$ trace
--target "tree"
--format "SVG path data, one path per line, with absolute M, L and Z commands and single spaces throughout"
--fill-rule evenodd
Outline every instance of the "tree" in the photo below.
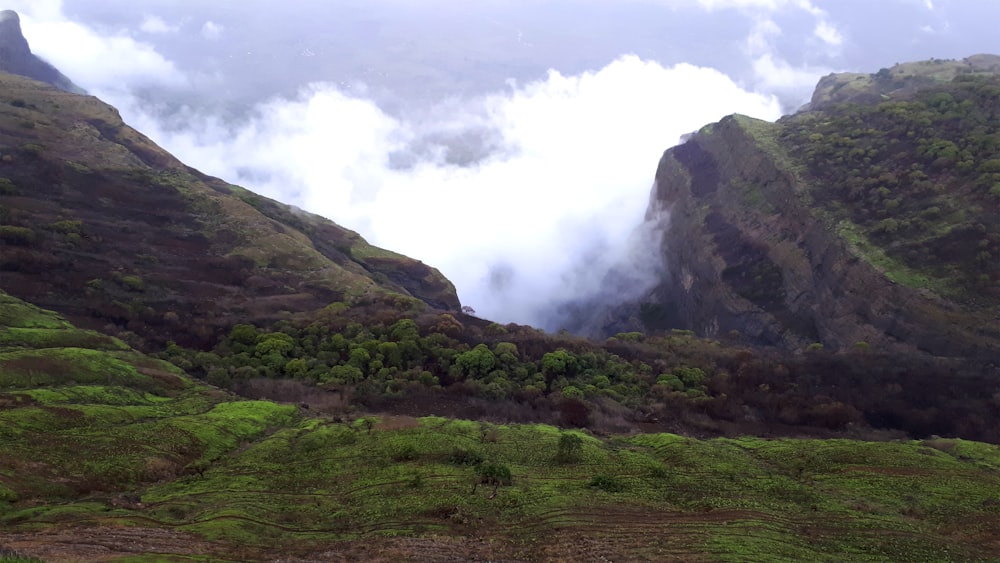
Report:
M 570 375 L 576 370 L 576 358 L 571 354 L 561 349 L 554 352 L 550 352 L 543 355 L 542 360 L 542 366 L 545 373 L 551 376 Z
M 297 358 L 288 361 L 284 367 L 285 374 L 291 377 L 299 379 L 304 378 L 308 370 L 308 363 L 305 359 Z
M 393 325 L 390 330 L 391 336 L 394 341 L 400 342 L 408 340 L 415 340 L 419 338 L 419 331 L 415 322 L 410 319 L 402 319 Z
M 456 363 L 461 369 L 466 376 L 484 378 L 496 367 L 497 359 L 493 352 L 484 344 L 480 344 L 471 350 L 458 355 L 455 359 Z
M 277 332 L 259 336 L 255 351 L 255 355 L 259 357 L 264 357 L 276 353 L 283 356 L 292 351 L 295 345 L 293 338 L 285 333 Z
M 494 352 L 503 366 L 508 367 L 515 366 L 518 362 L 519 354 L 516 344 L 508 342 L 499 342 L 494 347 Z

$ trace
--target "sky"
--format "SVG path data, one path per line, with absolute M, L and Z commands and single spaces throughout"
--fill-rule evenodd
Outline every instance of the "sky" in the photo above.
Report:
M 834 71 L 870 72 L 905 61 L 999 52 L 994 23 L 1000 20 L 1000 0 L 476 0 L 215 0 L 14 0 L 0 6 L 19 11 L 31 48 L 86 90 L 118 108 L 127 122 L 193 167 L 262 194 L 324 216 L 360 233 L 371 242 L 436 266 L 456 284 L 461 300 L 487 319 L 562 329 L 561 305 L 593 297 L 611 278 L 619 281 L 605 300 L 641 298 L 668 264 L 659 263 L 659 228 L 669 220 L 669 210 L 648 209 L 654 174 L 660 155 L 685 135 L 734 112 L 772 121 L 806 104 L 818 79 Z

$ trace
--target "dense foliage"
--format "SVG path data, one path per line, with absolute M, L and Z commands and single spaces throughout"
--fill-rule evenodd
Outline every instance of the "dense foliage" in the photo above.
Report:
M 822 112 L 798 114 L 784 120 L 783 139 L 816 180 L 813 199 L 842 224 L 845 237 L 868 237 L 890 257 L 925 279 L 903 279 L 979 305 L 996 304 L 1000 298 L 1000 169 L 1000 76 L 967 74 L 958 76 L 954 81 L 919 90 L 911 97 L 874 104 L 847 104 L 827 106 Z
M 563 335 L 548 335 L 529 327 L 478 323 L 475 318 L 463 317 L 464 322 L 449 314 L 386 318 L 384 322 L 358 323 L 358 312 L 336 306 L 312 323 L 281 322 L 270 329 L 238 324 L 210 353 L 172 346 L 161 356 L 211 383 L 257 397 L 278 398 L 281 392 L 273 380 L 297 381 L 322 393 L 336 393 L 339 410 L 360 406 L 414 414 L 446 414 L 522 422 L 537 421 L 613 432 L 652 428 L 711 433 L 863 432 L 870 428 L 900 431 L 916 436 L 957 435 L 973 439 L 1000 441 L 1000 400 L 981 391 L 990 387 L 988 367 L 970 362 L 884 356 L 860 343 L 852 353 L 833 355 L 818 348 L 798 358 L 751 349 L 736 344 L 700 339 L 682 331 L 656 336 L 625 332 L 602 343 Z M 309 403 L 308 393 L 283 397 Z

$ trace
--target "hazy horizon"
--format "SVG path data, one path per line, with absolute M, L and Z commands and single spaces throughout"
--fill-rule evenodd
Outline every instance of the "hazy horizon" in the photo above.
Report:
M 656 239 L 641 229 L 658 157 L 684 135 L 735 111 L 771 121 L 807 102 L 818 78 L 833 71 L 870 71 L 908 60 L 963 57 L 996 50 L 990 23 L 1000 16 L 1000 3 L 934 0 L 888 0 L 877 3 L 790 0 L 581 0 L 452 2 L 396 0 L 291 0 L 278 9 L 261 0 L 240 3 L 151 0 L 22 0 L 0 6 L 18 10 L 31 48 L 84 88 L 120 109 L 125 120 L 194 168 L 335 220 L 377 244 L 436 266 L 457 285 L 461 300 L 487 318 L 559 329 L 555 304 L 592 295 L 608 272 L 624 273 L 636 295 L 648 290 L 660 265 L 653 260 Z

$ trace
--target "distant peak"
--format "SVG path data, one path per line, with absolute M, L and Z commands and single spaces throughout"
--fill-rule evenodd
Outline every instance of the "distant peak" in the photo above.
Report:
M 0 48 L 4 48 L 4 52 L 0 54 L 4 59 L 10 56 L 6 51 L 12 49 L 16 53 L 26 53 L 30 54 L 30 49 L 21 29 L 19 15 L 14 10 L 4 10 L 0 12 Z
M 0 71 L 23 76 L 47 83 L 63 90 L 76 93 L 85 92 L 53 66 L 38 57 L 31 52 L 28 42 L 24 36 L 21 28 L 19 15 L 14 10 L 2 10 L 0 14 Z

